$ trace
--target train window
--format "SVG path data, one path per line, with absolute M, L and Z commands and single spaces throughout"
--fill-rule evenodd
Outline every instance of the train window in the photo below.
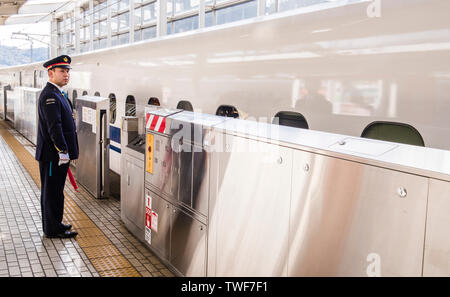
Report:
M 424 141 L 420 133 L 412 126 L 407 124 L 395 122 L 380 121 L 376 121 L 369 124 L 363 131 L 361 137 L 394 142 L 407 144 L 421 146 L 425 146 Z
M 279 111 L 275 116 L 272 122 L 274 124 L 278 124 L 284 126 L 288 126 L 298 128 L 309 129 L 308 123 L 307 122 L 305 118 L 301 113 L 288 111 Z
M 136 116 L 136 104 L 134 96 L 129 95 L 128 97 L 127 95 L 125 106 L 125 116 Z
M 190 102 L 185 100 L 180 100 L 182 101 L 179 101 L 176 108 L 179 109 L 185 110 L 188 111 L 193 111 L 193 107 L 191 103 Z
M 83 91 L 82 93 L 83 97 L 84 95 L 88 95 L 88 92 L 87 91 Z
M 158 98 L 154 97 L 150 97 L 148 101 L 148 105 L 160 106 L 160 103 Z
M 220 105 L 217 110 L 215 115 L 227 117 L 239 118 L 239 114 L 237 109 L 233 106 L 229 105 Z
M 98 91 L 94 93 L 94 96 L 96 96 L 100 97 L 100 93 Z
M 115 123 L 116 117 L 116 98 L 115 94 L 111 93 L 109 96 L 110 102 L 110 123 L 113 124 Z

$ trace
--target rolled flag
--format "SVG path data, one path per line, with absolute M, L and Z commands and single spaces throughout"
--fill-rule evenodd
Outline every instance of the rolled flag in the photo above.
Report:
M 68 172 L 69 179 L 74 189 L 74 190 L 78 192 L 78 187 L 74 177 L 72 173 L 70 168 L 69 167 Z

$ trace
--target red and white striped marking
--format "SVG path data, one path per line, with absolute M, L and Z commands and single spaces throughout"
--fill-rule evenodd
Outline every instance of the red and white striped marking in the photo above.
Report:
M 147 114 L 146 117 L 146 129 L 149 129 L 157 132 L 164 133 L 165 131 L 166 124 L 166 120 L 165 117 L 160 116 L 151 114 Z

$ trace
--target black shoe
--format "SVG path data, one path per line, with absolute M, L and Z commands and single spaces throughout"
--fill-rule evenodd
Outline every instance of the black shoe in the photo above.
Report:
M 75 237 L 78 233 L 75 231 L 69 231 L 67 230 L 63 232 L 55 235 L 46 235 L 47 238 L 70 238 Z
M 72 226 L 71 224 L 65 224 L 61 223 L 62 227 L 64 231 L 69 230 L 73 227 Z

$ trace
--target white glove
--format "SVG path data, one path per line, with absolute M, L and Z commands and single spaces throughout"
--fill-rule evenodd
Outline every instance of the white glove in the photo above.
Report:
M 59 153 L 59 161 L 58 166 L 59 166 L 63 164 L 69 163 L 70 160 L 69 155 L 68 153 Z

